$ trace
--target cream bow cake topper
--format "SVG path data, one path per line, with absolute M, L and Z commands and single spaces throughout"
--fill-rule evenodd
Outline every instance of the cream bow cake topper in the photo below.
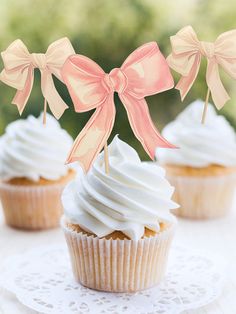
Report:
M 49 46 L 45 54 L 41 53 L 30 53 L 24 43 L 18 39 L 13 42 L 6 50 L 1 53 L 4 65 L 4 68 L 0 75 L 0 80 L 6 84 L 18 90 L 17 91 L 12 103 L 16 105 L 20 114 L 22 114 L 32 90 L 34 78 L 34 69 L 37 68 L 41 71 L 41 88 L 44 99 L 44 123 L 46 123 L 46 114 L 47 102 L 54 116 L 59 119 L 63 113 L 68 107 L 58 93 L 54 85 L 52 74 L 54 74 L 58 79 L 62 81 L 61 72 L 61 68 L 68 57 L 75 53 L 73 48 L 68 38 L 62 38 L 49 45 Z
M 202 57 L 206 57 L 207 59 L 206 81 L 208 88 L 202 119 L 202 123 L 204 123 L 206 115 L 208 102 L 210 94 L 217 109 L 221 109 L 230 98 L 222 83 L 219 73 L 219 65 L 231 78 L 236 79 L 236 29 L 223 33 L 218 37 L 214 43 L 211 42 L 199 41 L 195 32 L 191 26 L 186 26 L 175 35 L 170 37 L 172 49 L 172 53 L 168 56 L 167 61 L 171 68 L 182 75 L 176 87 L 180 91 L 181 99 L 183 100 L 192 86 L 198 74 Z
M 151 119 L 146 101 L 144 97 L 158 93 L 172 88 L 174 84 L 170 70 L 166 61 L 155 42 L 150 42 L 140 47 L 130 54 L 120 68 L 114 68 L 109 74 L 105 73 L 99 65 L 92 60 L 82 55 L 75 55 L 68 58 L 62 69 L 62 75 L 64 83 L 66 84 L 74 104 L 75 111 L 79 112 L 83 112 L 95 109 L 95 111 L 90 119 L 76 139 L 68 158 L 67 162 L 79 161 L 84 170 L 88 171 L 93 161 L 104 146 L 105 168 L 108 174 L 107 140 L 113 128 L 115 117 L 114 92 L 118 93 L 119 97 L 127 112 L 129 121 L 135 135 L 141 143 L 148 154 L 153 160 L 156 147 L 162 147 L 173 148 L 174 146 L 167 142 L 159 133 L 155 127 Z

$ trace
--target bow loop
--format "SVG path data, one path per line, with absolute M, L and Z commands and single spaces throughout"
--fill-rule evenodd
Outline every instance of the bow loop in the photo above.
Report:
M 105 72 L 92 60 L 84 56 L 80 55 L 76 55 L 69 57 L 63 66 L 62 70 L 62 74 L 63 80 L 67 86 L 69 90 L 76 112 L 83 112 L 99 107 L 105 100 L 109 91 L 109 87 L 104 80 L 105 76 Z
M 181 30 L 175 35 L 170 37 L 170 40 L 172 49 L 172 53 L 167 57 L 167 61 L 170 67 L 180 74 L 184 76 L 189 76 L 192 71 L 197 59 L 199 58 L 200 54 L 199 49 L 200 51 L 200 45 L 199 41 L 195 32 L 191 26 L 187 26 Z
M 30 54 L 27 48 L 23 42 L 19 39 L 17 39 L 11 44 L 9 46 L 5 51 L 1 52 L 2 60 L 3 58 L 4 67 L 5 71 L 12 71 L 21 68 L 21 69 L 30 64 Z
M 27 48 L 20 39 L 16 40 L 4 51 L 1 54 L 3 60 L 4 68 L 0 75 L 0 79 L 5 83 L 10 86 L 16 89 L 23 89 L 26 83 L 28 76 L 28 70 L 31 62 L 30 58 L 30 54 Z
M 139 140 L 148 154 L 153 160 L 156 147 L 174 147 L 164 139 L 163 139 L 156 129 L 150 117 L 147 105 L 143 96 L 154 94 L 173 87 L 173 79 L 169 70 L 167 62 L 161 53 L 156 43 L 149 43 L 135 50 L 126 60 L 120 68 L 114 68 L 108 75 L 93 61 L 85 56 L 77 55 L 70 57 L 65 63 L 62 69 L 63 80 L 67 86 L 75 107 L 76 111 L 80 112 L 92 109 L 96 109 L 92 116 L 75 141 L 67 161 L 72 162 L 78 160 L 81 164 L 85 171 L 88 171 L 93 161 L 104 146 L 112 130 L 115 118 L 115 108 L 113 98 L 114 92 L 118 92 L 121 101 L 125 107 L 128 115 L 129 121 L 135 135 Z
M 47 66 L 50 70 L 59 80 L 63 81 L 62 78 L 61 73 L 61 69 L 68 57 L 75 54 L 75 53 L 74 49 L 70 41 L 67 37 L 64 37 L 50 44 L 45 54 L 47 62 Z
M 45 54 L 39 53 L 34 53 L 30 54 L 24 43 L 20 40 L 15 41 L 1 54 L 4 62 L 4 68 L 0 75 L 0 79 L 6 84 L 17 89 L 17 92 L 12 102 L 14 104 L 18 107 L 20 114 L 22 113 L 29 97 L 32 89 L 34 77 L 34 68 L 39 68 L 41 72 L 41 86 L 42 92 L 52 112 L 56 118 L 60 118 L 64 111 L 68 107 L 60 97 L 54 85 L 52 74 L 53 74 L 62 80 L 60 72 L 62 66 L 67 58 L 74 53 L 73 47 L 67 38 L 63 38 L 51 44 Z
M 187 26 L 182 29 L 175 35 L 170 37 L 170 40 L 172 49 L 172 53 L 181 57 L 182 54 L 185 55 L 187 54 L 188 56 L 198 52 L 199 48 L 199 41 L 197 36 L 195 32 L 191 26 Z
M 128 93 L 137 99 L 141 99 L 147 96 L 162 92 L 163 91 L 172 88 L 174 84 L 173 79 L 171 75 L 169 75 L 169 68 L 166 62 L 164 57 L 161 53 L 158 46 L 154 41 L 149 43 L 145 44 L 137 49 L 126 59 L 121 68 L 128 80 L 126 91 Z
M 236 79 L 236 30 L 231 30 L 220 35 L 217 39 L 215 43 L 215 52 L 218 64 L 222 66 L 226 73 L 234 79 Z

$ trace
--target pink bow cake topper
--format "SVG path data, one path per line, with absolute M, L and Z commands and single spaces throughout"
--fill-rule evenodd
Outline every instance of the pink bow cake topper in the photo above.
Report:
M 79 161 L 85 171 L 88 171 L 93 161 L 105 145 L 112 130 L 115 118 L 114 92 L 118 93 L 119 97 L 127 112 L 129 121 L 135 135 L 141 143 L 149 156 L 153 159 L 156 147 L 160 147 L 173 148 L 174 146 L 167 142 L 159 133 L 156 129 L 151 119 L 146 101 L 144 97 L 158 93 L 172 88 L 174 83 L 170 70 L 166 61 L 155 42 L 150 42 L 140 47 L 130 54 L 120 68 L 115 68 L 108 74 L 104 72 L 100 66 L 90 59 L 82 55 L 75 55 L 68 58 L 62 69 L 62 76 L 64 81 L 67 86 L 77 112 L 84 112 L 89 110 L 96 109 L 94 113 L 84 128 L 76 139 L 68 158 L 67 163 Z
M 204 124 L 208 101 L 210 93 L 217 109 L 221 109 L 230 98 L 222 83 L 219 73 L 219 65 L 231 78 L 236 79 L 236 29 L 223 33 L 219 36 L 214 43 L 211 42 L 199 41 L 195 32 L 191 26 L 186 26 L 175 35 L 170 37 L 172 48 L 172 53 L 168 56 L 167 61 L 171 68 L 182 75 L 176 87 L 180 91 L 181 99 L 183 100 L 192 86 L 198 74 L 202 57 L 206 57 L 207 59 L 206 81 L 208 88 L 202 121 Z
M 52 43 L 48 48 L 45 54 L 39 53 L 30 53 L 24 43 L 18 39 L 13 42 L 5 51 L 1 53 L 4 65 L 4 68 L 0 75 L 0 79 L 6 84 L 18 90 L 17 91 L 12 103 L 16 105 L 20 114 L 22 114 L 32 90 L 34 78 L 34 69 L 37 68 L 41 71 L 41 88 L 45 101 L 44 106 L 45 112 L 47 101 L 54 116 L 59 119 L 63 113 L 68 107 L 58 93 L 54 85 L 52 74 L 54 74 L 58 79 L 62 81 L 61 72 L 61 68 L 68 57 L 75 53 L 73 48 L 68 38 L 62 38 Z

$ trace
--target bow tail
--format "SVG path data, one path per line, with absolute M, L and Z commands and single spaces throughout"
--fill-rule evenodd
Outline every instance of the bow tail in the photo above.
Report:
M 141 143 L 147 153 L 151 159 L 154 159 L 155 153 L 157 147 L 170 148 L 175 148 L 175 146 L 171 144 L 166 140 L 160 134 L 155 127 L 151 119 L 148 107 L 145 99 L 137 99 L 129 95 L 119 95 L 121 100 L 124 105 L 126 109 L 131 127 L 135 135 Z M 142 121 L 142 123 L 139 122 Z
M 30 68 L 28 72 L 28 74 L 24 88 L 21 90 L 17 90 L 17 91 L 12 101 L 12 104 L 16 105 L 18 109 L 20 115 L 21 115 L 25 107 L 30 95 L 32 88 L 34 79 L 34 75 L 33 68 Z
M 201 58 L 200 54 L 198 54 L 195 58 L 194 62 L 187 76 L 182 76 L 175 88 L 180 91 L 181 99 L 183 101 L 193 84 L 196 78 L 199 71 Z
M 47 101 L 51 111 L 57 120 L 58 119 L 59 119 L 68 107 L 66 104 L 62 99 L 58 93 L 55 87 L 51 73 L 47 71 L 41 71 L 41 87 L 43 95 Z
M 104 146 L 112 130 L 114 124 L 115 116 L 115 107 L 113 99 L 113 94 L 109 94 L 109 95 L 103 104 L 97 108 L 92 116 L 88 122 L 78 136 L 75 141 L 67 159 L 67 164 L 75 161 L 79 161 L 81 165 L 85 172 L 87 172 L 96 157 Z
M 207 84 L 211 92 L 211 95 L 214 103 L 219 111 L 230 98 L 221 81 L 219 73 L 219 68 L 217 62 L 213 59 L 208 60 L 206 78 L 206 80 Z

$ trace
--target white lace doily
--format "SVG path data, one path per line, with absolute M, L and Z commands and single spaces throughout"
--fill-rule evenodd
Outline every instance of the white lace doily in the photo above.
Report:
M 211 302 L 220 294 L 223 282 L 223 272 L 221 267 L 214 258 L 209 258 L 179 247 L 173 247 L 170 254 L 168 272 L 163 282 L 158 286 L 154 288 L 133 294 L 125 293 L 108 293 L 95 291 L 84 287 L 75 282 L 73 278 L 66 246 L 59 246 L 51 246 L 38 248 L 22 255 L 12 257 L 6 261 L 3 272 L 1 273 L 0 284 L 9 291 L 15 294 L 19 301 L 26 306 L 41 313 L 52 314 L 82 314 L 86 313 L 97 314 L 103 313 L 116 314 L 130 313 L 143 314 L 148 313 L 165 314 L 163 313 L 176 314 L 188 309 L 193 309 L 207 304 Z

